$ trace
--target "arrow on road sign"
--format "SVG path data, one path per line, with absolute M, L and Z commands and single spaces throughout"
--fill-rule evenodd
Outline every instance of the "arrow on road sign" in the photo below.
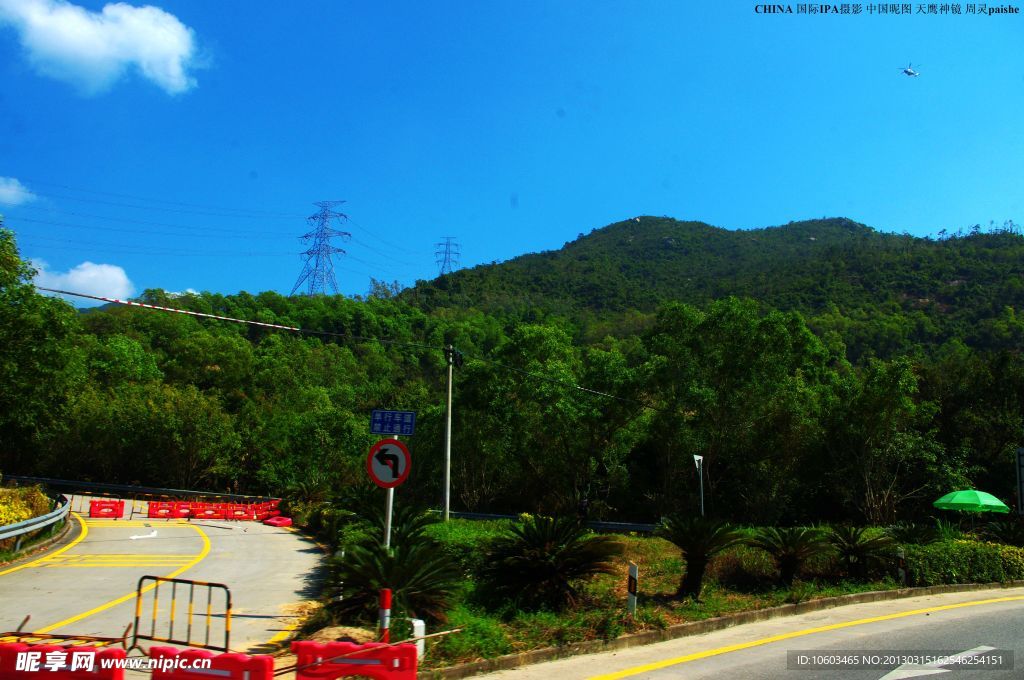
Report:
M 411 457 L 408 449 L 403 442 L 396 439 L 385 439 L 379 441 L 371 447 L 367 459 L 367 471 L 374 483 L 383 488 L 395 488 L 404 482 L 408 476 L 411 466 Z

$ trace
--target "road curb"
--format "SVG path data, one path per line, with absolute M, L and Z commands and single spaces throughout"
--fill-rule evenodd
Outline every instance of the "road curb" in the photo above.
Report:
M 704 620 L 673 625 L 667 628 L 625 635 L 612 640 L 594 640 L 512 654 L 485 660 L 419 672 L 417 677 L 424 680 L 455 680 L 493 671 L 505 670 L 573 656 L 618 650 L 711 632 L 744 624 L 807 613 L 849 605 L 933 595 L 1019 587 L 1024 587 L 1024 579 L 1003 583 L 942 585 L 867 592 L 819 599 L 727 615 Z

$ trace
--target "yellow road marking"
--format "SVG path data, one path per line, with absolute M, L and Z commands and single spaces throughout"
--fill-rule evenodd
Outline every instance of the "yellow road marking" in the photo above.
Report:
M 94 520 L 86 520 L 90 527 L 115 528 L 136 528 L 140 527 L 155 528 L 159 528 L 165 526 L 180 526 L 187 525 L 188 521 L 180 520 L 152 519 L 153 520 L 106 520 L 102 519 Z
M 86 562 L 93 563 L 136 561 L 144 562 L 149 561 L 187 561 L 196 557 L 196 554 L 177 554 L 169 553 L 160 555 L 113 554 L 106 555 L 94 554 L 75 554 L 60 556 L 46 560 L 45 564 L 57 564 L 80 563 Z
M 1024 596 L 1009 596 L 919 609 L 806 629 L 704 651 L 634 667 L 621 671 L 591 677 L 589 680 L 616 680 L 680 664 L 799 637 L 861 625 L 934 612 L 974 606 L 1024 600 Z
M 287 624 L 266 643 L 266 645 L 275 645 L 287 639 L 301 624 L 301 620 L 297 620 Z
M 66 546 L 46 555 L 21 565 L 0 572 L 0 576 L 15 572 L 35 565 L 39 563 L 61 554 L 69 550 L 85 539 L 89 531 L 87 524 L 78 513 L 72 512 L 71 514 L 79 523 L 81 527 L 81 532 L 79 536 L 72 541 Z
M 61 627 L 71 624 L 135 598 L 137 592 L 133 590 L 132 592 L 94 608 L 33 632 L 33 634 L 41 634 L 51 632 Z M 175 578 L 200 562 L 208 555 L 211 549 L 211 544 L 209 538 L 198 526 L 188 525 L 198 533 L 203 542 L 203 547 L 200 553 L 190 562 L 169 574 L 164 578 Z M 144 587 L 141 592 L 145 593 L 154 588 L 158 582 L 154 582 L 148 586 Z

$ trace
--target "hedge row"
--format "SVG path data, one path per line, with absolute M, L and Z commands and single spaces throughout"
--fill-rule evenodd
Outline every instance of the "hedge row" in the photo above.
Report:
M 950 540 L 924 545 L 912 545 L 905 548 L 909 585 L 920 586 L 947 584 L 1004 582 L 1024 579 L 1024 549 L 1000 544 L 963 540 Z

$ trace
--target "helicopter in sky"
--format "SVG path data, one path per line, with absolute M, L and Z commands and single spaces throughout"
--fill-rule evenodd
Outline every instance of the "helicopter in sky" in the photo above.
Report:
M 921 74 L 918 71 L 914 70 L 911 63 L 908 63 L 908 66 L 905 68 L 898 68 L 901 72 L 909 77 L 917 77 Z

